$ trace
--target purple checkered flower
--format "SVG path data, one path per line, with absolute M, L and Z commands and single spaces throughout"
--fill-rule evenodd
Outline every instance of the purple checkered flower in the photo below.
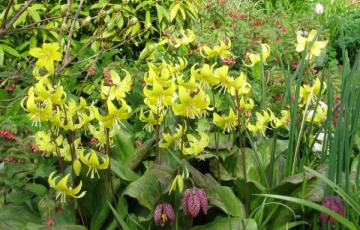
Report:
M 337 196 L 328 196 L 324 198 L 321 205 L 339 214 L 340 215 L 344 216 L 344 204 L 341 198 Z M 327 222 L 332 222 L 330 223 L 334 225 L 337 223 L 335 219 L 331 217 L 324 213 L 320 213 L 320 215 L 321 223 L 324 224 Z
M 154 220 L 157 225 L 159 225 L 164 226 L 166 223 L 171 222 L 171 223 L 174 221 L 175 217 L 174 211 L 170 203 L 161 203 L 157 205 L 154 212 Z
M 183 209 L 185 214 L 189 214 L 194 218 L 196 218 L 199 214 L 201 210 L 206 216 L 208 209 L 208 203 L 206 194 L 204 190 L 194 187 L 193 188 L 185 190 L 182 201 Z

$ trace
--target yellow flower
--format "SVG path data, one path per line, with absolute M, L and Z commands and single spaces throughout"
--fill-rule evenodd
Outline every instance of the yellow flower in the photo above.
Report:
M 159 106 L 159 107 L 171 105 L 173 101 L 174 95 L 176 88 L 175 84 L 173 82 L 168 88 L 164 88 L 157 80 L 153 81 L 152 87 L 150 90 L 148 87 L 144 87 L 143 91 L 146 98 L 144 99 L 144 103 L 150 107 L 153 106 Z
M 207 57 L 213 57 L 220 56 L 221 58 L 225 58 L 229 56 L 230 55 L 230 51 L 229 50 L 231 47 L 231 41 L 230 39 L 226 39 L 228 40 L 227 45 L 222 41 L 220 39 L 220 46 L 216 46 L 212 48 L 210 48 L 207 46 L 203 46 L 202 49 L 206 54 Z
M 112 85 L 110 86 L 105 86 L 103 81 L 101 87 L 101 96 L 104 100 L 105 99 L 109 97 L 111 100 L 115 98 L 119 100 L 125 98 L 126 94 L 127 93 L 131 90 L 132 80 L 130 73 L 124 69 L 121 70 L 125 72 L 125 77 L 121 81 L 121 79 L 117 72 L 113 70 L 110 71 L 110 76 L 112 81 Z
M 39 148 L 39 150 L 43 152 L 48 153 L 56 154 L 56 147 L 53 141 L 52 140 L 51 135 L 49 132 L 41 131 L 37 131 L 35 135 L 35 143 Z M 63 137 L 61 135 L 57 137 L 55 141 L 58 146 L 60 146 L 63 141 Z
M 244 63 L 245 66 L 252 67 L 257 64 L 261 62 L 261 58 L 260 54 L 256 53 L 246 53 L 246 56 L 250 58 L 251 64 L 246 64 Z M 262 60 L 266 65 L 266 61 L 267 59 L 270 55 L 270 46 L 267 44 L 261 44 L 261 50 Z
M 199 133 L 200 137 L 199 139 L 194 136 L 190 134 L 187 135 L 187 140 L 189 141 L 189 145 L 188 147 L 184 147 L 182 152 L 184 155 L 188 155 L 197 156 L 205 151 L 205 148 L 208 146 L 209 142 L 209 138 L 207 134 L 202 132 Z
M 168 64 L 163 60 L 161 64 L 158 66 L 152 63 L 148 63 L 148 66 L 149 70 L 144 76 L 144 80 L 146 83 L 146 85 L 152 86 L 156 80 L 161 86 L 166 88 L 171 86 L 170 85 L 172 84 L 171 77 L 171 73 L 168 67 Z
M 324 122 L 327 116 L 328 107 L 327 104 L 321 101 L 319 101 L 319 104 L 314 111 L 314 109 L 308 111 L 306 115 L 306 121 L 309 122 L 313 121 L 314 124 L 320 124 Z
M 316 78 L 312 86 L 305 84 L 300 88 L 300 96 L 301 100 L 299 104 L 299 106 L 304 106 L 308 100 L 311 100 L 317 96 L 320 92 L 321 84 L 321 80 L 320 82 L 319 78 Z M 324 89 L 326 88 L 326 84 L 324 83 L 323 87 Z
M 146 130 L 150 132 L 154 130 L 154 125 L 160 125 L 162 122 L 166 114 L 166 111 L 159 111 L 159 115 L 158 113 L 152 110 L 150 110 L 149 109 L 148 114 L 146 117 L 143 111 L 143 109 L 141 109 L 140 113 L 139 120 L 147 124 L 145 127 Z
M 188 90 L 192 91 L 196 91 L 198 89 L 199 85 L 196 81 L 195 77 L 192 75 L 187 79 L 188 80 L 184 79 L 184 75 L 182 75 L 177 78 L 177 85 L 180 86 L 181 86 L 187 89 Z
M 79 160 L 80 159 L 75 159 L 72 163 L 72 167 L 75 174 L 75 175 L 79 176 L 81 171 L 81 164 Z
M 106 142 L 105 129 L 101 122 L 97 130 L 94 126 L 93 127 L 90 123 L 88 127 L 90 132 L 92 136 L 96 138 L 97 142 L 96 146 L 100 146 L 100 148 L 103 148 L 106 144 Z M 111 137 L 115 134 L 114 133 L 113 130 L 112 132 L 111 130 L 109 134 L 110 136 Z M 110 142 L 112 141 L 112 137 L 111 139 L 110 137 Z M 111 146 L 111 143 L 110 144 Z
M 113 101 L 108 98 L 107 101 L 107 115 L 104 116 L 100 114 L 98 109 L 94 107 L 93 108 L 95 112 L 95 118 L 101 122 L 104 127 L 105 128 L 109 128 L 113 126 L 114 125 L 119 126 L 121 120 L 127 119 L 129 116 L 131 112 L 131 108 L 126 102 L 123 98 L 114 102 L 117 102 L 118 106 L 115 105 Z
M 247 78 L 245 74 L 242 71 L 239 76 L 231 81 L 230 83 L 230 87 L 228 90 L 231 95 L 235 96 L 237 91 L 237 93 L 241 96 L 244 95 L 248 95 L 251 91 L 251 85 L 247 82 Z
M 38 100 L 45 101 L 49 100 L 50 99 L 53 104 L 56 105 L 63 105 L 65 101 L 66 97 L 66 95 L 62 86 L 59 82 L 54 88 L 48 79 L 49 78 L 42 78 L 35 84 L 34 88 L 34 92 Z
M 287 125 L 290 121 L 290 111 L 288 110 L 282 110 L 281 113 L 281 117 L 279 118 L 274 118 L 274 120 L 272 122 L 272 126 L 275 128 L 279 128 Z
M 181 32 L 181 36 L 175 39 L 174 42 L 175 43 L 174 47 L 177 48 L 181 46 L 185 46 L 193 42 L 196 38 L 195 34 L 192 30 L 188 29 L 185 29 L 187 30 Z
M 179 103 L 173 104 L 172 107 L 174 114 L 178 116 L 182 116 L 187 117 L 193 119 L 197 117 L 200 117 L 205 114 L 210 104 L 210 100 L 209 96 L 205 93 L 205 91 L 200 88 L 197 89 L 197 91 L 191 91 L 182 86 L 179 86 Z
M 316 41 L 317 37 L 316 39 L 317 32 L 316 30 L 312 30 L 309 34 L 308 37 L 303 37 L 301 34 L 301 32 L 297 32 L 297 38 L 296 51 L 299 52 L 303 52 L 307 46 L 308 50 L 308 52 L 306 56 L 306 60 L 311 59 L 315 56 L 318 57 L 320 56 L 323 51 L 323 50 L 327 45 L 328 41 Z
M 267 127 L 269 123 L 275 119 L 275 117 L 273 113 L 270 109 L 266 109 L 268 110 L 263 110 L 262 113 L 256 112 L 256 121 L 255 125 L 254 125 L 249 122 L 247 125 L 248 130 L 255 134 L 262 133 L 265 137 L 265 132 Z
M 37 126 L 38 124 L 41 125 L 41 122 L 50 120 L 52 116 L 52 112 L 53 106 L 51 99 L 44 102 L 40 101 L 35 98 L 34 91 L 34 87 L 31 87 L 28 92 L 28 96 L 23 99 L 22 98 L 21 104 L 22 108 L 27 112 L 30 113 L 27 115 L 33 123 L 31 124 Z
M 202 84 L 202 85 L 207 84 L 211 86 L 214 86 L 218 84 L 219 82 L 214 73 L 213 74 L 213 69 L 215 65 L 215 64 L 210 67 L 210 65 L 206 64 L 204 64 L 200 69 L 196 69 L 194 68 L 198 65 L 196 64 L 194 64 L 191 68 L 191 76 L 192 76 Z
M 246 111 L 248 111 L 252 110 L 254 106 L 254 102 L 252 98 L 242 97 L 241 96 L 240 103 L 240 108 Z
M 184 180 L 183 175 L 177 175 L 174 179 L 170 188 L 169 193 L 170 194 L 171 192 L 176 190 L 176 187 L 180 188 L 179 189 L 180 194 L 183 190 L 184 186 Z
M 223 115 L 223 116 L 218 115 L 216 112 L 214 112 L 213 117 L 213 121 L 215 125 L 219 127 L 224 129 L 224 131 L 231 132 L 231 130 L 235 128 L 238 124 L 237 119 L 238 119 L 237 114 L 235 114 L 232 108 L 229 108 L 229 112 L 227 116 Z
M 29 54 L 34 57 L 38 58 L 37 63 L 36 61 L 36 66 L 41 67 L 39 68 L 43 67 L 51 74 L 55 73 L 54 72 L 54 61 L 61 61 L 62 59 L 62 54 L 58 51 L 60 47 L 58 43 L 43 43 L 41 48 L 34 48 L 30 49 Z
M 84 151 L 81 151 L 80 154 L 80 158 L 81 162 L 88 166 L 89 169 L 86 175 L 87 177 L 90 172 L 91 174 L 91 180 L 92 178 L 93 180 L 95 172 L 98 176 L 98 178 L 100 177 L 98 171 L 99 170 L 107 169 L 110 161 L 108 156 L 106 155 L 102 156 L 104 157 L 99 157 L 97 153 L 92 149 L 85 155 L 84 156 Z M 102 163 L 100 163 L 99 159 L 100 159 Z
M 70 196 L 74 198 L 81 198 L 86 195 L 86 191 L 84 191 L 80 193 L 82 185 L 82 180 L 75 188 L 71 188 L 73 187 L 67 185 L 70 174 L 67 174 L 59 180 L 59 175 L 54 178 L 53 178 L 56 172 L 52 172 L 49 176 L 48 180 L 49 186 L 57 190 L 58 193 L 56 197 L 57 199 L 60 195 L 61 197 L 61 202 L 65 202 L 66 200 L 65 196 Z
M 171 63 L 171 65 L 167 65 L 169 70 L 172 75 L 174 75 L 181 71 L 185 68 L 187 64 L 187 60 L 185 59 L 183 59 L 179 57 L 178 56 L 179 64 L 172 65 Z
M 178 125 L 178 128 L 176 128 L 176 132 L 172 135 L 169 133 L 163 133 L 163 139 L 161 143 L 159 145 L 160 148 L 168 148 L 176 141 L 180 139 L 185 132 L 186 130 L 186 125 L 184 129 L 182 125 Z

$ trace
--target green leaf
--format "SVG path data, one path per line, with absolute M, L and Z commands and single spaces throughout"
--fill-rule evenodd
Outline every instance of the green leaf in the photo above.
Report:
M 25 185 L 24 189 L 35 194 L 35 195 L 42 196 L 46 194 L 48 190 L 47 189 L 44 185 L 32 183 L 29 183 Z
M 11 55 L 16 57 L 20 57 L 20 54 L 13 48 L 9 46 L 4 44 L 0 44 L 0 49 L 1 47 L 3 51 Z
M 137 180 L 129 184 L 124 191 L 123 195 L 127 195 L 134 198 L 138 200 L 139 204 L 145 207 L 151 211 L 154 207 L 159 199 L 161 195 L 161 190 L 160 185 L 156 177 L 155 177 L 148 171 L 146 171 L 142 177 L 141 177 Z
M 0 49 L 0 66 L 2 66 L 4 62 L 4 52 L 1 46 Z
M 111 159 L 111 169 L 113 173 L 122 179 L 131 182 L 137 180 L 139 177 L 139 175 L 137 174 L 128 167 L 127 164 L 121 164 L 117 161 L 113 159 Z
M 236 217 L 232 218 L 230 217 L 217 217 L 214 221 L 208 224 L 199 226 L 194 226 L 196 227 L 191 228 L 191 230 L 217 230 L 221 229 L 246 230 L 257 230 L 258 228 L 257 224 L 254 219 L 244 219 L 240 217 Z
M 107 202 L 111 210 L 112 211 L 115 218 L 122 228 L 122 229 L 126 230 L 130 230 L 130 228 L 126 223 L 118 214 L 114 208 L 109 201 Z
M 172 20 L 176 17 L 178 10 L 179 12 L 180 6 L 180 4 L 178 3 L 176 4 L 171 8 L 170 13 L 170 21 L 174 21 Z
M 346 227 L 351 230 L 356 230 L 358 229 L 356 225 L 342 216 L 337 213 L 318 204 L 307 200 L 286 196 L 279 195 L 265 194 L 257 194 L 260 196 L 277 199 L 283 200 L 295 203 L 309 207 L 318 211 L 324 213 L 333 218 L 338 222 L 342 224 Z

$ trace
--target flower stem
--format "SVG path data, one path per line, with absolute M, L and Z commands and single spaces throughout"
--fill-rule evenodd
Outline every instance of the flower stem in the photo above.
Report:
M 239 98 L 237 91 L 236 93 L 236 102 L 238 113 L 238 131 L 239 145 L 241 156 L 242 166 L 243 170 L 244 188 L 245 206 L 246 215 L 248 215 L 249 211 L 249 195 L 247 179 L 247 172 L 246 157 L 245 152 L 242 147 L 244 144 L 244 142 L 242 138 L 241 137 L 241 116 L 240 112 L 241 110 Z

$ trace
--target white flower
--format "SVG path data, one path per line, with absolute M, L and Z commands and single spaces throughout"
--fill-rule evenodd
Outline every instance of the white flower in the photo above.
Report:
M 315 14 L 319 15 L 323 14 L 324 10 L 324 8 L 322 4 L 321 3 L 317 3 L 319 4 L 316 4 L 315 9 Z
M 314 143 L 312 150 L 314 152 L 322 152 L 323 146 L 323 145 L 318 143 Z

